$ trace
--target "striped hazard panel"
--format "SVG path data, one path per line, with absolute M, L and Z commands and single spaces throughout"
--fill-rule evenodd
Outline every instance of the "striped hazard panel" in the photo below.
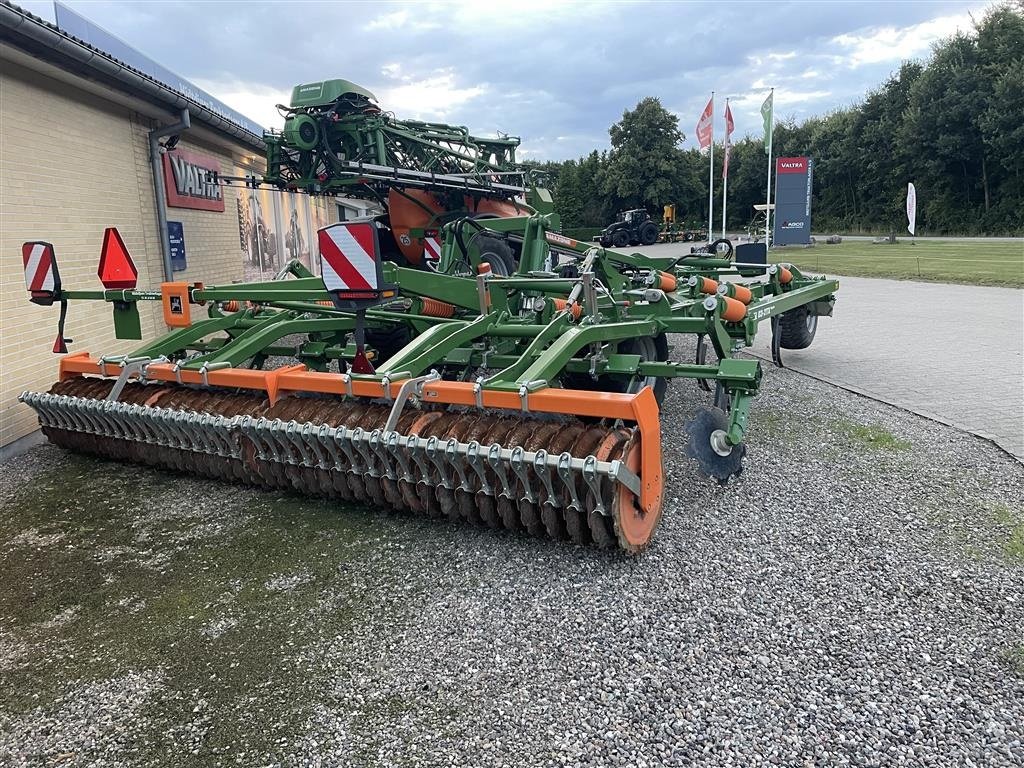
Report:
M 318 234 L 321 265 L 321 275 L 328 291 L 344 294 L 348 298 L 375 298 L 380 288 L 380 277 L 377 236 L 373 223 L 369 222 L 340 223 L 321 229 Z
M 35 241 L 23 243 L 22 250 L 26 289 L 30 292 L 32 302 L 41 304 L 48 305 L 61 294 L 61 281 L 58 269 L 53 245 L 46 242 Z
M 441 251 L 440 241 L 435 237 L 423 237 L 424 253 L 424 257 L 429 261 L 440 261 Z
M 31 292 L 55 292 L 57 284 L 54 250 L 51 244 L 43 242 L 25 242 L 22 248 L 26 288 Z

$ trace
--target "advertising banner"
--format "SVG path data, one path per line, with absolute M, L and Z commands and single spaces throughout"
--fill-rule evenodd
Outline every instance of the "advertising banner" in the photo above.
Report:
M 774 216 L 773 241 L 774 245 L 809 244 L 811 235 L 811 199 L 813 179 L 813 159 L 808 157 L 781 157 L 776 159 L 775 211 Z
M 239 240 L 246 281 L 259 281 L 270 280 L 291 260 L 296 259 L 315 274 L 318 270 L 317 230 L 328 223 L 324 200 L 299 192 L 290 192 L 261 186 L 257 188 L 245 187 L 240 189 L 236 200 Z M 235 175 L 244 175 L 239 168 Z

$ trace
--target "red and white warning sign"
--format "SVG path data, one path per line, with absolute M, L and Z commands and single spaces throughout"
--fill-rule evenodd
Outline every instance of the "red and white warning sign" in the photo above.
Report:
M 328 292 L 366 293 L 368 297 L 378 291 L 380 282 L 377 235 L 372 222 L 346 223 L 342 222 L 319 230 L 319 244 L 322 277 Z
M 441 254 L 441 248 L 440 241 L 435 237 L 423 237 L 424 257 L 426 260 L 436 262 L 440 260 Z
M 43 242 L 25 242 L 22 247 L 26 289 L 34 293 L 40 292 L 55 293 L 59 288 L 59 279 L 56 275 L 56 266 L 53 245 Z

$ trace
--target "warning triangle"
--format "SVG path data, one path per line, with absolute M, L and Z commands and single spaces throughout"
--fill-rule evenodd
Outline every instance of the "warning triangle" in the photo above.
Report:
M 110 227 L 105 230 L 98 271 L 97 275 L 106 289 L 134 289 L 137 284 L 138 271 L 121 236 L 116 228 Z

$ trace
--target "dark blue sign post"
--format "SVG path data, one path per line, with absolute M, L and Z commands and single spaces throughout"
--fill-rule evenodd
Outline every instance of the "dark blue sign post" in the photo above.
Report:
M 774 245 L 806 244 L 810 243 L 811 231 L 811 197 L 813 178 L 813 159 L 808 157 L 781 157 L 776 159 L 776 178 L 773 241 Z
M 170 247 L 172 270 L 176 273 L 187 269 L 186 251 L 183 230 L 183 224 L 179 221 L 167 221 L 168 238 Z

